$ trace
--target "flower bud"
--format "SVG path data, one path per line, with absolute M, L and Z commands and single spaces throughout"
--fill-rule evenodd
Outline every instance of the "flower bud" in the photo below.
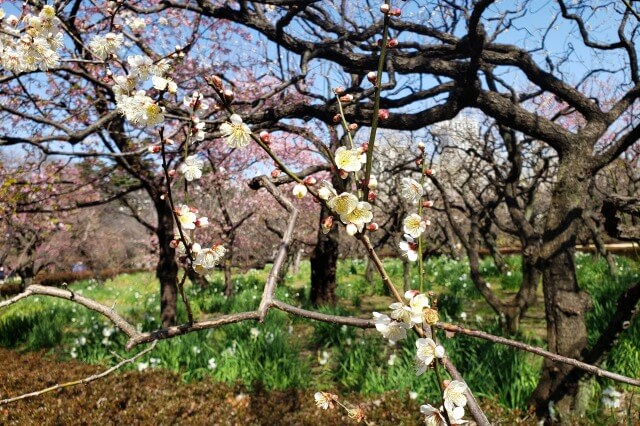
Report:
M 377 81 L 377 73 L 373 71 L 372 71 L 367 74 L 367 78 L 370 83 L 375 84 Z
M 347 234 L 351 236 L 355 235 L 358 231 L 356 224 L 350 223 L 346 226 L 346 230 Z
M 390 10 L 390 5 L 385 3 L 380 6 L 380 11 L 384 14 L 388 14 Z
M 356 123 L 352 123 L 348 125 L 348 129 L 351 131 L 353 131 L 357 130 L 358 126 L 358 124 Z
M 387 47 L 391 49 L 392 49 L 398 46 L 398 40 L 396 39 L 389 39 L 387 43 Z
M 379 225 L 376 223 L 371 223 L 367 225 L 367 230 L 370 231 L 374 232 L 378 230 L 379 229 Z
M 338 123 L 341 122 L 341 118 L 342 119 L 340 114 L 336 114 L 335 116 L 334 114 L 333 121 L 334 123 Z
M 410 300 L 412 299 L 419 294 L 421 294 L 416 290 L 407 290 L 404 295 L 405 299 Z
M 415 161 L 415 162 L 417 166 L 421 166 L 423 162 L 423 159 L 421 158 L 417 158 Z
M 368 143 L 363 143 L 360 147 L 359 149 L 361 153 L 366 153 L 368 150 Z
M 389 111 L 386 109 L 380 109 L 378 112 L 378 118 L 383 121 L 388 119 L 389 117 Z
M 328 216 L 323 220 L 322 225 L 322 230 L 323 234 L 327 234 L 331 229 L 332 228 L 334 219 L 333 216 Z
M 392 16 L 398 17 L 401 16 L 401 10 L 398 8 L 394 8 L 388 13 Z
M 424 174 L 428 176 L 432 175 L 434 174 L 434 170 L 432 169 L 425 169 Z
M 270 133 L 266 131 L 261 131 L 259 135 L 260 139 L 264 144 L 268 145 L 270 142 Z
M 370 176 L 370 178 L 367 184 L 367 185 L 370 190 L 374 190 L 377 188 L 378 184 L 377 178 L 373 176 Z
M 371 203 L 375 202 L 376 196 L 375 192 L 371 191 L 368 195 L 368 201 Z
M 336 88 L 334 88 L 334 94 L 338 95 L 342 95 L 344 92 L 345 91 L 344 87 L 340 86 Z
M 305 185 L 315 185 L 317 181 L 315 177 L 311 176 L 307 176 L 303 181 Z
M 173 139 L 169 138 L 165 138 L 163 141 L 164 144 L 167 145 L 172 145 L 176 142 Z
M 346 102 L 344 103 L 352 102 L 354 98 L 353 99 L 353 95 L 349 94 L 345 94 L 347 95 L 344 95 L 339 98 L 341 102 Z
M 161 150 L 161 146 L 159 145 L 153 145 L 148 147 L 148 151 L 151 153 L 159 153 Z
M 295 197 L 299 199 L 303 198 L 307 193 L 308 191 L 307 187 L 303 184 L 296 184 L 293 189 L 292 192 Z
M 281 170 L 277 169 L 275 169 L 271 171 L 271 177 L 274 179 L 278 178 L 280 176 L 281 172 Z
M 223 84 L 222 80 L 219 76 L 215 75 L 214 75 L 209 78 L 209 83 L 213 86 L 216 91 L 221 92 L 223 91 Z
M 431 200 L 426 200 L 428 201 L 423 201 L 422 206 L 424 208 L 431 208 L 434 204 L 435 203 Z
M 167 172 L 167 173 L 169 176 L 170 177 L 174 177 L 176 174 L 176 170 L 174 169 L 172 169 Z
M 224 90 L 223 94 L 226 102 L 229 103 L 230 103 L 233 101 L 234 97 L 234 93 L 232 90 L 226 89 L 228 90 Z
M 200 217 L 202 218 L 198 218 L 195 222 L 196 227 L 201 228 L 206 227 L 210 226 L 209 225 L 208 217 Z
M 423 142 L 419 142 L 418 145 L 418 147 L 420 151 L 424 151 L 425 149 L 425 144 Z

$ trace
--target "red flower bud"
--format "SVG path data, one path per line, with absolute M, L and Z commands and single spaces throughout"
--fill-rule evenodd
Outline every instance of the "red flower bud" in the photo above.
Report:
M 428 176 L 432 175 L 434 174 L 434 170 L 432 169 L 425 169 L 424 174 Z
M 368 201 L 370 202 L 374 202 L 376 198 L 376 196 L 375 192 L 371 191 L 368 195 Z
M 389 111 L 385 109 L 380 109 L 378 112 L 378 118 L 383 121 L 388 119 L 389 117 Z
M 277 169 L 275 169 L 271 171 L 271 177 L 274 179 L 278 177 L 281 173 L 281 170 Z
M 270 136 L 269 132 L 265 131 L 261 131 L 259 135 L 261 141 L 266 144 L 268 145 L 270 142 Z
M 372 231 L 377 231 L 379 229 L 379 225 L 376 223 L 371 223 L 367 225 L 367 230 Z
M 176 170 L 174 169 L 172 169 L 167 172 L 170 177 L 174 177 L 176 174 Z
M 303 181 L 304 184 L 307 185 L 315 185 L 317 181 L 315 177 L 311 176 L 307 176 Z
M 395 9 L 391 10 L 389 14 L 392 16 L 398 17 L 401 16 L 401 10 L 398 8 L 393 8 Z
M 349 94 L 345 94 L 347 95 L 344 95 L 339 98 L 341 102 L 345 102 L 346 103 L 353 101 L 353 95 Z
M 335 116 L 334 114 L 333 121 L 334 123 L 338 123 L 341 122 L 341 118 L 342 119 L 340 114 L 336 114 Z
M 422 202 L 422 207 L 425 208 L 429 208 L 433 206 L 434 204 L 434 202 L 430 200 Z
M 214 75 L 209 78 L 209 83 L 213 86 L 216 91 L 221 92 L 223 91 L 223 84 L 222 80 L 219 76 L 215 75 Z
M 358 126 L 358 124 L 356 123 L 352 123 L 348 125 L 348 129 L 352 131 L 353 131 L 357 130 Z
M 398 40 L 396 39 L 389 39 L 387 43 L 387 47 L 391 49 L 392 49 L 398 46 Z

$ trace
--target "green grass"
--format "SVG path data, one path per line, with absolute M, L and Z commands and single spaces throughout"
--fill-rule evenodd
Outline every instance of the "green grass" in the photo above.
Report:
M 413 336 L 392 347 L 374 330 L 363 330 L 314 322 L 272 311 L 264 323 L 247 322 L 187 335 L 161 342 L 147 358 L 131 368 L 161 368 L 179 372 L 185 381 L 207 379 L 269 389 L 302 388 L 361 392 L 370 396 L 394 390 L 406 395 L 416 391 L 422 400 L 434 401 L 438 393 L 433 373 L 417 377 L 413 372 L 415 340 Z M 61 357 L 73 357 L 89 363 L 111 364 L 116 361 L 115 352 L 129 357 L 122 349 L 127 338 L 98 315 L 68 301 L 33 296 L 0 313 L 0 345 L 21 350 L 46 349 Z M 474 393 L 509 409 L 524 408 L 538 378 L 542 360 L 528 354 L 463 336 L 457 336 L 442 342 Z M 468 275 L 468 264 L 444 258 L 433 258 L 425 263 L 427 289 L 438 293 L 442 317 L 501 334 L 499 323 L 473 286 Z M 123 274 L 106 282 L 85 281 L 74 284 L 72 290 L 110 306 L 144 331 L 158 328 L 159 309 L 158 284 L 152 273 Z M 577 259 L 579 280 L 583 289 L 591 293 L 595 307 L 586 315 L 590 344 L 595 342 L 615 309 L 615 299 L 629 284 L 638 280 L 638 264 L 619 258 L 620 270 L 616 277 L 610 276 L 604 262 L 580 255 Z M 267 273 L 267 269 L 234 275 L 235 296 L 225 298 L 222 272 L 216 272 L 209 277 L 211 284 L 206 290 L 187 284 L 187 292 L 195 315 L 200 318 L 225 313 L 252 310 L 257 308 Z M 348 259 L 339 263 L 338 306 L 320 309 L 328 313 L 369 317 L 372 310 L 388 312 L 389 299 L 378 277 L 371 284 L 364 279 L 365 262 Z M 620 341 L 602 365 L 606 368 L 636 378 L 640 371 L 640 328 L 636 323 L 620 335 Z M 276 293 L 279 299 L 295 305 L 307 306 L 309 263 L 304 261 L 298 273 L 289 275 Z M 509 274 L 501 275 L 490 261 L 484 259 L 481 268 L 486 279 L 498 293 L 505 297 L 513 291 L 519 278 L 519 258 L 508 257 L 507 262 Z M 544 335 L 544 321 L 529 322 L 518 338 L 531 344 L 545 345 L 534 336 Z M 599 414 L 601 391 L 612 383 L 601 379 L 591 379 L 588 383 L 592 393 L 591 416 Z M 396 260 L 384 260 L 385 265 L 400 291 L 402 286 L 402 264 Z M 179 318 L 185 320 L 184 308 L 180 305 Z

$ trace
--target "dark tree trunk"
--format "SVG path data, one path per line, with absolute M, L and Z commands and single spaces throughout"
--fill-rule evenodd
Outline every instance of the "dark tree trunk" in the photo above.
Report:
M 329 210 L 322 206 L 320 217 L 320 223 L 316 245 L 310 259 L 311 273 L 311 285 L 310 300 L 313 305 L 317 306 L 336 303 L 336 275 L 338 255 L 338 227 L 334 226 L 329 233 L 323 234 L 321 225 L 325 218 L 332 214 Z
M 232 276 L 232 268 L 233 248 L 233 244 L 228 244 L 229 249 L 225 258 L 223 267 L 224 271 L 225 289 L 224 293 L 226 297 L 230 297 L 234 294 L 234 290 Z
M 592 179 L 589 172 L 580 167 L 580 159 L 564 161 L 559 167 L 558 177 L 547 218 L 543 240 L 542 257 L 543 285 L 546 314 L 548 347 L 550 351 L 572 358 L 581 359 L 587 347 L 587 332 L 585 322 L 585 312 L 590 306 L 590 297 L 579 289 L 576 276 L 575 255 L 576 229 L 583 212 L 588 187 Z M 572 422 L 571 416 L 574 411 L 578 386 L 577 381 L 570 382 L 566 380 L 570 366 L 545 361 L 541 377 L 533 396 L 538 416 L 548 416 L 548 407 L 555 389 L 562 385 L 566 391 L 553 402 L 562 423 Z
M 542 274 L 536 263 L 536 259 L 523 253 L 522 258 L 522 281 L 518 292 L 514 300 L 514 304 L 513 309 L 509 310 L 505 317 L 506 322 L 507 332 L 512 335 L 518 331 L 522 319 L 530 306 L 535 303 L 537 290 L 540 280 Z
M 156 275 L 160 282 L 161 308 L 161 322 L 163 327 L 168 327 L 176 323 L 177 291 L 177 279 L 178 267 L 175 255 L 175 249 L 171 247 L 171 242 L 174 237 L 174 229 L 173 214 L 168 200 L 163 200 L 158 197 L 154 202 L 158 220 L 156 231 L 159 249 L 159 260 L 156 269 Z

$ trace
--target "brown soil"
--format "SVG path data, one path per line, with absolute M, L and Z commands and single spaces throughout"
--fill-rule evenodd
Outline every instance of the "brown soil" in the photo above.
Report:
M 45 424 L 50 425 L 174 425 L 341 425 L 355 423 L 339 410 L 324 411 L 315 406 L 313 392 L 294 390 L 283 392 L 247 391 L 239 386 L 234 387 L 207 381 L 184 384 L 176 374 L 157 370 L 143 372 L 117 372 L 103 379 L 88 384 L 63 389 L 0 407 L 0 424 L 15 425 Z M 61 383 L 82 378 L 103 370 L 102 367 L 73 362 L 60 362 L 42 353 L 21 353 L 0 348 L 1 369 L 0 374 L 0 400 Z M 401 402 L 394 394 L 368 402 L 365 408 L 370 419 L 376 419 L 376 424 L 418 424 L 418 403 Z
M 233 386 L 207 381 L 183 384 L 178 375 L 162 370 L 118 372 L 89 384 L 70 387 L 9 404 L 0 406 L 0 425 L 269 425 L 342 425 L 357 424 L 340 409 L 325 411 L 316 407 L 312 390 L 267 391 L 256 389 L 250 392 L 241 386 Z M 101 371 L 105 368 L 76 362 L 60 362 L 42 352 L 23 353 L 0 348 L 0 400 L 69 381 L 80 379 Z M 352 395 L 342 398 L 355 404 L 362 402 L 368 419 L 377 425 L 422 425 L 419 413 L 419 402 L 394 394 L 372 397 Z M 531 419 L 522 423 L 512 417 L 515 413 L 506 413 L 488 404 L 482 404 L 489 409 L 488 418 L 500 419 L 498 424 L 534 424 Z

